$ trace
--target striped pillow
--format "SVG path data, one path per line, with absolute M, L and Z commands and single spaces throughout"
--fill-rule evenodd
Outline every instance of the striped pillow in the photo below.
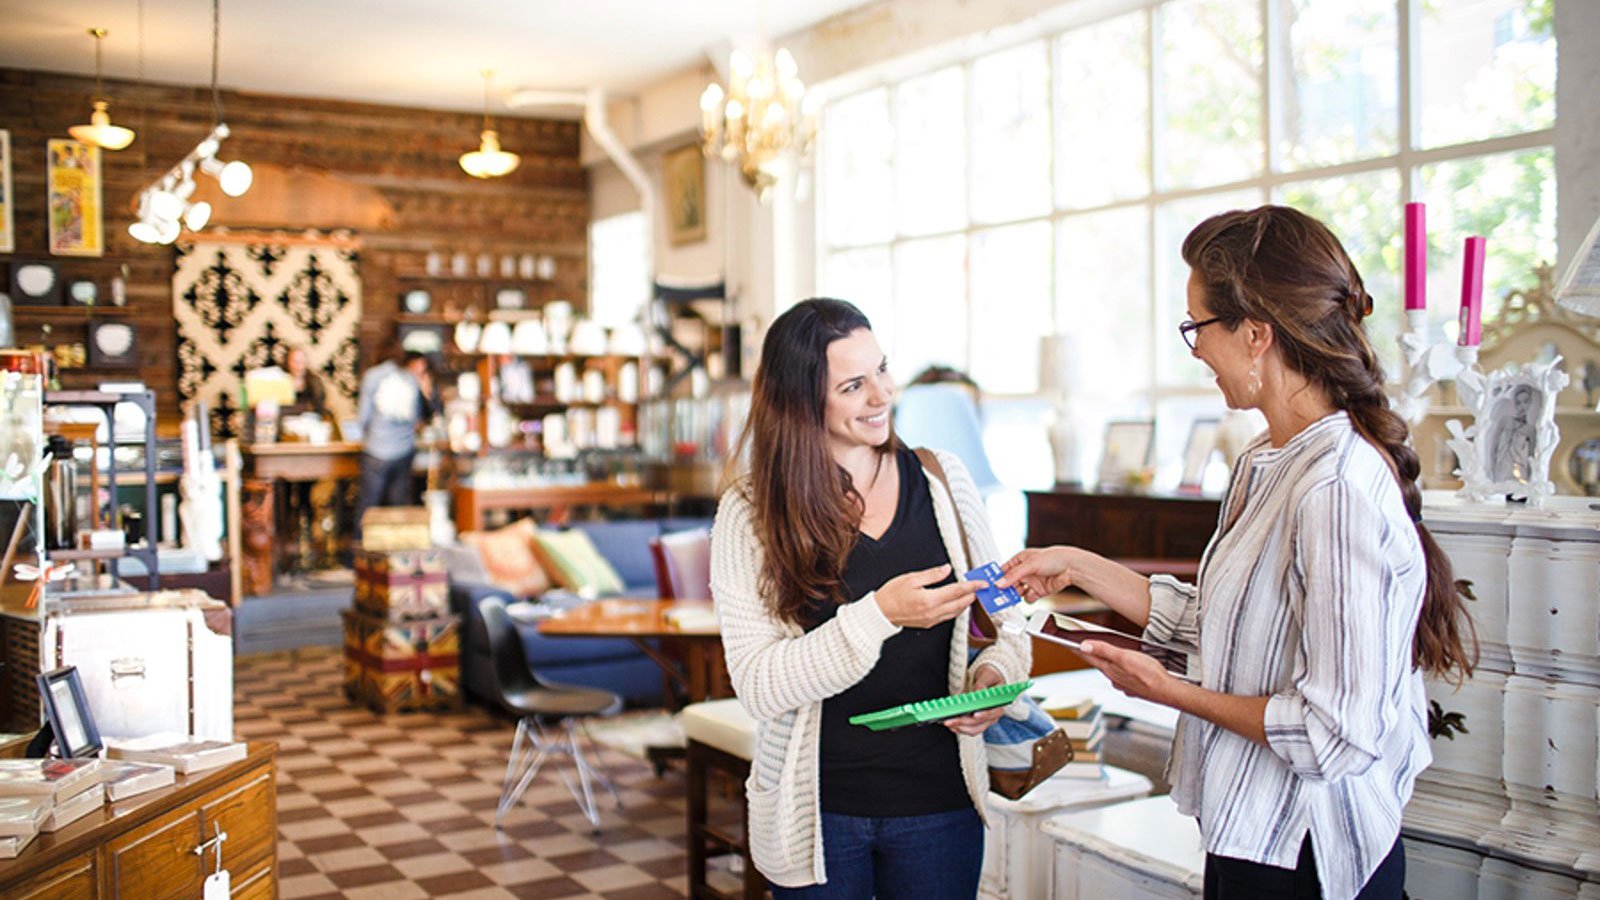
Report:
M 579 530 L 558 531 L 540 530 L 535 533 L 535 551 L 548 574 L 561 586 L 582 596 L 589 597 L 619 593 L 624 590 L 624 584 L 613 566 L 597 550 L 587 534 Z

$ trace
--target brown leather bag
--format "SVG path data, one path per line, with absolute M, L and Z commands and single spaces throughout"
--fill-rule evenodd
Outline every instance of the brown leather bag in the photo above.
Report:
M 969 646 L 982 647 L 992 644 L 997 638 L 996 626 L 981 604 L 975 601 L 971 606 L 968 641 Z M 954 504 L 954 497 L 947 476 L 933 451 L 926 448 L 917 448 L 914 452 L 925 469 L 933 474 L 943 486 Z M 964 524 L 957 509 L 956 514 L 957 529 L 965 556 L 969 567 L 980 565 L 983 561 L 977 560 L 973 555 Z M 959 581 L 963 573 L 954 573 Z
M 1074 754 L 1068 733 L 1058 728 L 1033 743 L 1033 763 L 1028 770 L 1003 770 L 990 767 L 990 790 L 1009 799 L 1019 799 L 1040 784 L 1047 780 L 1073 758 Z

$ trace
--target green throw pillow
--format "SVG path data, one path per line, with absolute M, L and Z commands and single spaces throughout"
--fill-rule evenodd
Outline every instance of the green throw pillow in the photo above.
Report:
M 587 534 L 580 530 L 557 531 L 539 530 L 534 537 L 545 568 L 562 586 L 583 596 L 596 596 L 621 592 L 625 588 L 622 580 L 612 565 L 600 554 Z

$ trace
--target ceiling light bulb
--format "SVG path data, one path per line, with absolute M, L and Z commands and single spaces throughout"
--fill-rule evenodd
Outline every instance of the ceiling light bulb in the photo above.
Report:
M 153 244 L 160 242 L 160 231 L 148 219 L 139 219 L 130 224 L 128 230 L 130 235 L 142 243 Z
M 212 213 L 212 205 L 205 201 L 200 201 L 190 205 L 184 216 L 184 224 L 192 231 L 198 232 L 204 228 L 209 221 Z
M 700 98 L 700 106 L 703 112 L 714 112 L 721 103 L 724 97 L 724 93 L 720 85 L 714 82 L 706 87 Z
M 253 183 L 253 173 L 248 164 L 240 160 L 236 160 L 226 164 L 222 169 L 218 178 L 221 188 L 225 194 L 231 197 L 238 197 L 247 192 Z
M 72 126 L 68 132 L 74 140 L 111 151 L 120 150 L 128 146 L 135 139 L 135 134 L 132 130 L 111 124 L 109 114 L 107 110 L 108 104 L 106 100 L 94 100 L 90 124 Z
M 167 190 L 157 190 L 150 195 L 149 202 L 149 210 L 152 217 L 161 220 L 175 220 L 183 213 L 183 201 L 174 192 Z
M 158 242 L 162 244 L 170 244 L 174 242 L 181 232 L 181 228 L 176 219 L 172 220 L 163 220 L 157 223 L 157 227 L 159 230 Z

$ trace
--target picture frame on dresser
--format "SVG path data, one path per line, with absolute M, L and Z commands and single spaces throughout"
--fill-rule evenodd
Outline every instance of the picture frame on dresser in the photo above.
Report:
M 1154 440 L 1155 422 L 1150 420 L 1111 421 L 1107 424 L 1099 470 L 1099 485 L 1101 489 L 1120 489 L 1128 486 L 1131 477 L 1149 466 Z
M 1460 461 L 1459 473 L 1469 494 L 1480 501 L 1500 494 L 1539 502 L 1556 491 L 1549 477 L 1551 460 L 1561 435 L 1555 423 L 1556 398 L 1569 382 L 1569 376 L 1558 367 L 1559 357 L 1543 363 L 1532 363 L 1496 370 L 1485 376 L 1465 372 L 1458 382 L 1458 390 L 1474 421 L 1464 428 L 1458 419 L 1445 423 L 1451 437 L 1448 443 Z
M 1202 417 L 1192 422 L 1183 457 L 1183 466 L 1178 486 L 1180 492 L 1197 493 L 1202 490 L 1207 466 L 1217 452 L 1217 440 L 1220 427 L 1220 418 Z
M 59 755 L 64 758 L 97 757 L 104 746 L 90 709 L 79 671 L 75 666 L 67 666 L 39 674 L 35 677 L 48 722 L 52 730 Z

